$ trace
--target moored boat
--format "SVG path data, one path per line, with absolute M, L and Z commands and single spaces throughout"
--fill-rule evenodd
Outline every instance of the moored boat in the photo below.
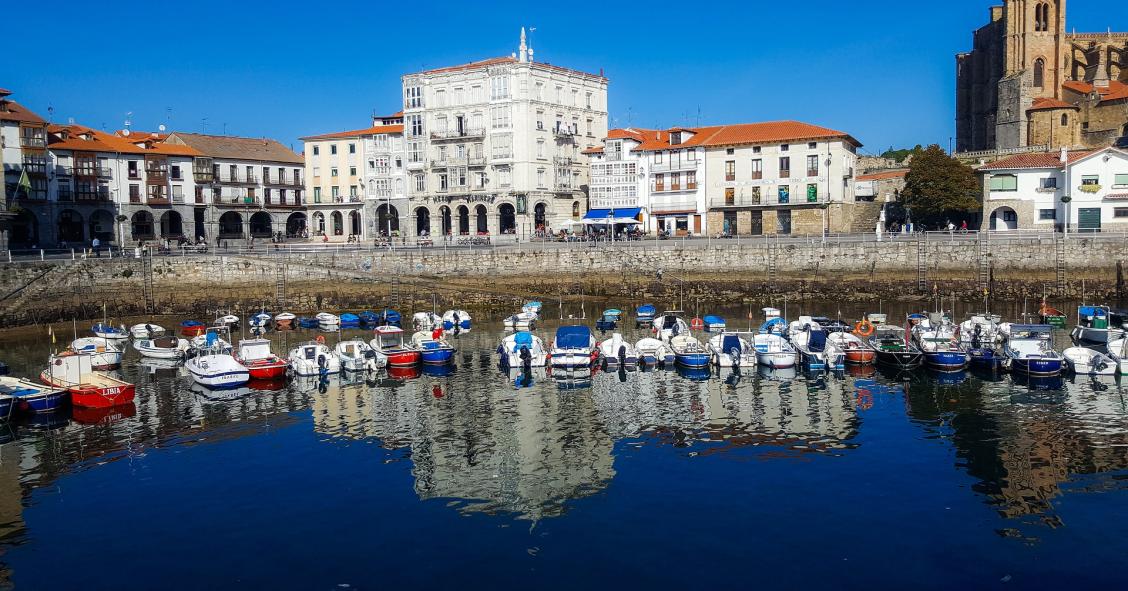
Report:
M 798 354 L 794 346 L 781 335 L 772 333 L 760 333 L 753 336 L 752 342 L 756 352 L 758 366 L 774 369 L 786 369 L 795 367 L 798 360 Z
M 135 339 L 150 339 L 159 337 L 164 335 L 166 332 L 164 328 L 150 323 L 142 323 L 133 325 L 130 329 L 131 336 Z
M 305 317 L 301 317 L 297 320 L 299 328 L 318 328 L 319 323 L 317 318 Z
M 559 368 L 583 368 L 590 367 L 598 356 L 595 339 L 588 327 L 579 325 L 561 326 L 556 332 L 551 349 L 552 366 Z
M 404 341 L 404 331 L 398 326 L 385 325 L 375 329 L 375 338 L 370 341 L 370 346 L 376 351 L 387 357 L 389 367 L 413 367 L 421 364 L 422 358 L 421 352 Z
M 343 328 L 356 328 L 361 326 L 359 315 L 347 312 L 340 315 L 340 326 Z
M 788 322 L 781 315 L 781 311 L 773 307 L 767 307 L 762 309 L 765 316 L 765 321 L 760 327 L 758 332 L 761 334 L 772 334 L 780 336 L 786 336 L 788 332 L 789 326 Z
M 913 330 L 913 336 L 917 345 L 924 355 L 924 365 L 930 369 L 940 372 L 958 372 L 966 369 L 970 361 L 970 355 L 960 347 L 955 326 L 947 315 L 941 312 L 931 314 L 915 326 Z
M 382 316 L 372 311 L 363 311 L 358 315 L 361 325 L 367 327 L 373 327 L 380 324 L 382 321 Z
M 652 323 L 652 332 L 662 341 L 669 343 L 672 338 L 681 335 L 690 333 L 690 327 L 681 316 L 682 312 L 678 311 L 665 311 L 654 319 Z
M 135 340 L 133 344 L 134 349 L 138 351 L 142 357 L 158 359 L 180 359 L 185 357 L 191 346 L 188 340 L 171 336 L 164 336 L 156 338 Z
M 340 326 L 341 320 L 339 316 L 325 312 L 320 312 L 315 316 L 320 328 L 332 328 Z
M 231 329 L 238 326 L 240 322 L 240 318 L 233 314 L 227 314 L 217 313 L 217 317 L 213 324 L 214 327 L 224 327 Z
M 412 317 L 412 324 L 416 331 L 428 331 L 442 326 L 442 318 L 436 314 L 431 312 L 417 312 Z
M 180 323 L 180 327 L 181 335 L 189 337 L 195 337 L 203 335 L 206 331 L 207 326 L 198 321 L 192 320 L 186 320 Z
M 1001 366 L 1003 359 L 998 347 L 1000 337 L 998 325 L 1001 318 L 990 314 L 984 313 L 972 315 L 959 326 L 958 336 L 960 349 L 969 356 L 969 364 L 982 369 L 994 370 Z
M 537 336 L 529 332 L 519 332 L 505 336 L 497 350 L 500 358 L 500 363 L 503 368 L 544 367 L 547 363 L 548 356 L 542 340 Z
M 619 333 L 613 333 L 612 336 L 598 343 L 599 354 L 604 361 L 605 366 L 610 369 L 619 367 L 631 369 L 638 366 L 638 354 L 633 344 L 628 341 Z
M 1125 326 L 1128 322 L 1128 312 L 1113 310 L 1106 306 L 1079 306 L 1078 311 L 1078 323 L 1072 331 L 1071 336 L 1075 344 L 1106 345 L 1125 336 Z
M 281 329 L 292 328 L 296 320 L 296 316 L 292 313 L 286 312 L 282 312 L 274 317 L 274 323 L 276 327 Z
M 135 395 L 135 386 L 104 373 L 95 371 L 92 364 L 91 356 L 83 354 L 63 353 L 51 357 L 47 368 L 41 373 L 40 378 L 47 385 L 65 389 L 70 393 L 72 404 L 76 406 L 95 408 L 111 407 L 132 402 Z
M 864 343 L 860 335 L 872 336 L 872 325 L 868 326 L 862 323 L 854 329 L 861 332 L 833 332 L 828 335 L 828 341 L 844 353 L 846 363 L 850 365 L 869 365 L 874 363 L 876 355 L 874 351 Z
M 450 334 L 457 335 L 470 332 L 472 328 L 472 319 L 470 314 L 464 310 L 447 310 L 442 317 L 442 326 L 445 331 Z
M 387 359 L 384 355 L 377 352 L 367 343 L 360 339 L 339 342 L 334 348 L 334 352 L 340 361 L 342 371 L 359 372 L 375 372 L 387 365 Z
M 669 344 L 675 356 L 675 362 L 677 366 L 688 368 L 707 368 L 710 364 L 710 354 L 698 340 L 689 334 L 682 334 L 671 338 Z
M 129 334 L 123 325 L 116 327 L 104 322 L 93 324 L 91 331 L 97 337 L 112 340 L 123 340 L 129 338 Z
M 1118 363 L 1109 356 L 1094 350 L 1082 347 L 1072 347 L 1065 350 L 1062 354 L 1066 367 L 1072 372 L 1078 375 L 1107 376 L 1117 375 Z
M 220 333 L 225 332 L 226 328 L 212 329 L 202 337 L 197 337 L 204 339 L 203 345 L 197 348 L 195 356 L 185 362 L 185 367 L 195 382 L 208 388 L 217 389 L 237 388 L 246 384 L 250 379 L 250 373 L 248 369 L 237 361 L 234 356 L 230 354 L 230 345 L 220 338 Z
M 647 337 L 640 340 L 634 345 L 639 359 L 639 363 L 645 366 L 653 367 L 658 366 L 671 367 L 675 364 L 676 358 L 672 350 L 668 345 L 659 339 Z
M 1108 355 L 1116 364 L 1119 372 L 1122 375 L 1128 376 L 1128 339 L 1124 338 L 1109 343 L 1107 347 Z
M 299 376 L 322 376 L 340 373 L 340 359 L 325 345 L 323 337 L 318 336 L 317 340 L 300 344 L 290 350 L 287 361 L 292 374 Z
M 425 365 L 443 365 L 452 363 L 455 349 L 443 339 L 443 331 L 440 326 L 432 331 L 423 330 L 417 331 L 412 337 L 412 347 L 419 352 L 421 361 Z
M 120 367 L 123 355 L 123 350 L 115 341 L 99 337 L 84 337 L 73 340 L 69 349 L 76 354 L 89 355 L 94 370 L 110 370 Z
M 866 344 L 875 352 L 875 359 L 878 364 L 899 370 L 907 370 L 919 367 L 923 364 L 923 354 L 917 346 L 911 341 L 909 329 L 900 327 L 882 324 L 876 326 L 873 336 L 866 340 Z
M 382 320 L 384 325 L 398 327 L 402 328 L 402 316 L 397 310 L 384 310 Z
M 285 375 L 288 364 L 271 351 L 271 342 L 266 339 L 247 339 L 240 340 L 234 356 L 236 360 L 248 370 L 250 379 L 270 380 Z
M 650 304 L 644 304 L 637 307 L 635 311 L 635 323 L 636 327 L 648 326 L 652 323 L 657 313 L 656 307 Z
M 702 320 L 703 327 L 706 332 L 722 332 L 728 329 L 726 322 L 722 317 L 715 315 L 705 315 Z
M 251 316 L 250 323 L 252 327 L 261 328 L 268 327 L 272 320 L 272 316 L 264 311 L 260 311 L 260 312 Z
M 503 324 L 506 329 L 515 330 L 530 330 L 534 328 L 538 317 L 538 313 L 527 311 L 523 311 L 510 316 L 503 320 Z
M 1031 376 L 1056 376 L 1061 373 L 1064 362 L 1063 357 L 1053 349 L 1053 327 L 1049 325 L 1027 325 L 1012 324 L 1001 327 L 1001 331 L 1005 336 L 1003 350 L 1005 358 L 1003 367 L 1015 373 Z
M 38 384 L 25 380 L 8 376 L 0 376 L 0 394 L 10 396 L 14 399 L 13 410 L 32 413 L 48 413 L 58 410 L 65 402 L 69 394 L 67 388 Z
M 705 347 L 711 353 L 713 364 L 719 367 L 738 367 L 751 368 L 758 364 L 756 350 L 752 342 L 754 335 L 747 333 L 725 332 L 711 338 Z
M 16 397 L 4 393 L 0 393 L 0 422 L 8 421 L 13 413 L 13 409 L 15 408 L 17 401 Z

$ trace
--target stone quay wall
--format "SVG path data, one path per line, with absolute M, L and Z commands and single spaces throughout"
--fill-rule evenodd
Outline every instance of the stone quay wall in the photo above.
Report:
M 216 310 L 286 309 L 296 312 L 394 307 L 403 311 L 455 304 L 472 309 L 508 310 L 526 298 L 621 302 L 651 298 L 664 302 L 673 292 L 707 301 L 738 303 L 764 301 L 773 295 L 798 298 L 893 300 L 927 299 L 934 291 L 972 301 L 982 298 L 981 265 L 987 252 L 991 291 L 999 297 L 1040 297 L 1047 289 L 1056 299 L 1096 298 L 1103 301 L 1123 295 L 1123 282 L 1117 282 L 1117 261 L 1128 261 L 1128 241 L 1071 239 L 1065 243 L 1066 291 L 1059 294 L 1056 268 L 1058 244 L 1054 240 L 1033 238 L 981 245 L 969 239 L 931 239 L 921 247 L 916 240 L 845 243 L 798 242 L 790 243 L 667 243 L 605 247 L 445 250 L 440 248 L 343 252 L 332 251 L 248 256 L 219 254 L 152 258 L 151 309 L 143 260 L 128 258 L 4 264 L 0 288 L 0 326 L 102 317 L 103 303 L 110 315 L 121 318 L 151 314 L 213 315 Z M 918 262 L 922 253 L 927 274 L 923 295 L 918 289 Z M 278 286 L 281 273 L 285 274 L 284 289 Z

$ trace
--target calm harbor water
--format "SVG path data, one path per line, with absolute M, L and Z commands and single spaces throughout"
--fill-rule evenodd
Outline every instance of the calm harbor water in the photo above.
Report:
M 0 427 L 0 585 L 21 589 L 284 588 L 314 589 L 534 585 L 549 588 L 705 585 L 862 588 L 877 585 L 921 588 L 1123 586 L 1128 580 L 1128 381 L 1083 378 L 1037 381 L 971 374 L 892 376 L 861 369 L 840 377 L 789 376 L 748 370 L 701 376 L 667 372 L 597 373 L 589 382 L 540 376 L 519 385 L 496 369 L 497 322 L 478 321 L 474 332 L 458 339 L 457 367 L 445 375 L 383 376 L 370 382 L 280 383 L 217 397 L 198 390 L 182 369 L 143 362 L 131 351 L 120 374 L 139 385 L 136 405 L 105 416 L 76 414 Z M 51 346 L 45 335 L 6 338 L 1 353 L 16 375 L 37 376 Z M 313 334 L 300 332 L 271 334 L 277 353 Z M 555 322 L 537 330 L 548 341 Z

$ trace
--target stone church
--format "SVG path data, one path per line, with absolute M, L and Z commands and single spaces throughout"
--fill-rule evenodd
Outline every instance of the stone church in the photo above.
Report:
M 990 7 L 990 22 L 975 32 L 972 52 L 957 54 L 957 152 L 1045 146 L 1049 148 L 1109 146 L 1128 135 L 1128 33 L 1079 33 L 1066 30 L 1066 0 L 1006 0 L 1003 6 Z

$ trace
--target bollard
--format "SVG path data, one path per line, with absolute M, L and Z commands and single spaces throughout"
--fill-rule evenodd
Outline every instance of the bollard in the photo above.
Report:
M 45 251 L 42 249 L 40 249 L 41 258 L 41 262 L 45 260 Z
M 75 251 L 72 247 L 71 251 L 72 257 L 72 261 L 76 259 L 75 252 Z

